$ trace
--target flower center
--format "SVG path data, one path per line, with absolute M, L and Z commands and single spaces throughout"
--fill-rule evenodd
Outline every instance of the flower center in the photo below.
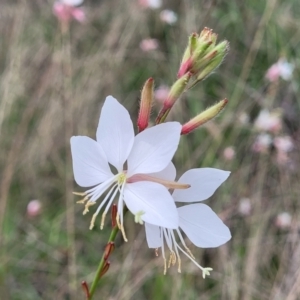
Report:
M 76 202 L 79 203 L 85 204 L 85 208 L 83 214 L 89 213 L 89 207 L 95 204 L 97 199 L 101 197 L 104 192 L 109 189 L 109 190 L 103 200 L 98 207 L 96 211 L 93 215 L 90 224 L 90 230 L 94 228 L 95 220 L 101 209 L 106 205 L 101 217 L 100 229 L 103 230 L 106 215 L 116 196 L 119 191 L 119 196 L 117 208 L 118 208 L 116 219 L 117 224 L 122 233 L 124 240 L 127 241 L 127 240 L 123 225 L 123 203 L 124 199 L 123 195 L 127 177 L 126 175 L 126 171 L 123 171 L 112 177 L 93 188 L 82 193 L 73 193 L 77 195 L 84 196 L 82 200 Z

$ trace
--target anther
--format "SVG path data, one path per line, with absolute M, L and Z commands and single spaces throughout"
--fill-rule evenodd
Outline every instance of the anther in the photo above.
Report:
M 86 196 L 81 200 L 80 200 L 75 203 L 84 204 L 89 198 L 90 197 Z
M 95 213 L 92 217 L 90 224 L 90 225 L 89 229 L 92 230 L 94 226 L 95 221 L 97 214 Z
M 88 201 L 85 205 L 85 210 L 84 208 L 83 215 L 85 215 L 88 211 L 89 213 L 89 207 L 96 204 L 97 203 Z
M 105 219 L 106 215 L 106 213 L 103 213 L 101 219 L 100 229 L 102 230 L 104 226 Z

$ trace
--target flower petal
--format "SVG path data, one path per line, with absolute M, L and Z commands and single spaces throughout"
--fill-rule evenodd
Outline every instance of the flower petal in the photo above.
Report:
M 204 204 L 191 204 L 178 208 L 179 218 L 179 223 L 181 228 L 185 233 L 190 240 L 198 247 L 206 248 L 210 248 L 217 247 L 225 243 L 232 238 L 228 228 L 216 214 L 212 211 L 210 207 Z
M 173 193 L 173 197 L 175 201 L 182 202 L 193 202 L 205 200 L 212 196 L 216 190 L 229 176 L 231 172 L 217 169 L 209 168 L 201 168 L 197 169 L 192 169 L 184 173 L 178 181 L 179 182 L 189 184 L 192 186 L 190 188 L 183 190 L 175 190 Z
M 71 139 L 71 148 L 73 164 L 73 169 L 75 180 L 77 184 L 83 187 L 87 187 L 95 185 L 100 183 L 104 181 L 113 176 L 110 169 L 107 159 L 101 147 L 97 142 L 93 140 L 88 137 L 82 136 L 73 136 Z
M 132 150 L 128 158 L 128 177 L 138 173 L 146 174 L 158 172 L 167 167 L 171 160 L 178 146 L 182 126 L 177 122 L 167 122 L 169 123 L 160 124 L 145 130 L 136 136 Z
M 170 181 L 174 181 L 176 177 L 176 169 L 173 163 L 171 161 L 166 168 L 159 172 L 147 174 L 150 176 L 151 176 L 162 179 Z
M 145 181 L 142 182 L 128 183 L 124 190 L 124 199 L 129 210 L 135 215 L 138 213 L 145 212 L 141 215 L 141 219 L 145 222 L 155 225 L 173 229 L 178 227 L 178 213 L 173 198 L 165 187 L 157 183 Z
M 100 144 L 104 151 L 108 159 L 108 162 L 114 166 L 119 171 L 123 170 L 123 165 L 127 158 L 132 148 L 134 140 L 134 134 L 133 125 L 128 112 L 116 99 L 109 95 L 106 99 L 102 108 L 98 127 L 97 130 L 97 140 Z
M 147 243 L 149 248 L 157 248 L 161 247 L 162 240 L 161 239 L 159 226 L 154 225 L 146 223 L 145 222 L 145 227 L 146 237 Z

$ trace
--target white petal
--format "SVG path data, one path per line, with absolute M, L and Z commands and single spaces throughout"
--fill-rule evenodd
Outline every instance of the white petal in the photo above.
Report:
M 151 173 L 147 175 L 162 179 L 170 181 L 174 181 L 176 177 L 176 169 L 173 163 L 171 161 L 166 168 L 161 171 L 156 173 Z
M 209 168 L 202 168 L 198 169 L 192 169 L 184 173 L 178 181 L 179 182 L 189 184 L 192 186 L 190 188 L 182 190 L 175 190 L 173 193 L 173 197 L 175 201 L 182 202 L 193 202 L 205 200 L 212 196 L 216 190 L 229 176 L 230 172 L 217 169 Z
M 182 126 L 177 122 L 167 122 L 169 123 L 160 124 L 145 130 L 137 135 L 135 138 L 133 147 L 128 159 L 128 176 L 139 173 L 147 174 L 161 171 L 169 164 L 178 146 Z
M 146 237 L 147 243 L 149 248 L 157 248 L 161 247 L 162 240 L 161 239 L 159 226 L 154 225 L 146 223 L 145 222 L 145 227 Z
M 168 191 L 165 187 L 157 183 L 144 181 L 145 182 L 138 182 L 126 184 L 124 191 L 124 199 L 129 210 L 135 215 L 138 213 L 145 212 L 141 216 L 142 220 L 151 224 L 159 226 L 173 229 L 178 227 L 178 213 L 175 204 L 172 197 Z
M 116 167 L 120 172 L 123 168 L 123 165 L 127 158 L 132 148 L 134 140 L 134 134 L 133 125 L 128 112 L 116 99 L 109 95 L 106 99 L 101 111 L 99 123 L 97 130 L 97 140 L 102 147 L 108 159 L 109 163 Z
M 83 0 L 62 0 L 62 3 L 67 4 L 65 5 L 76 6 L 80 5 L 85 1 Z
M 206 248 L 210 248 L 217 247 L 225 243 L 232 238 L 229 229 L 215 213 L 211 209 L 211 208 L 204 204 L 191 204 L 178 208 L 179 218 L 179 225 L 184 232 L 191 241 L 198 247 Z
M 100 183 L 104 181 L 113 176 L 110 169 L 107 159 L 101 147 L 97 142 L 93 140 L 88 137 L 82 136 L 73 136 L 71 139 L 71 148 L 73 164 L 73 169 L 75 180 L 77 184 L 83 187 L 87 187 L 95 185 Z

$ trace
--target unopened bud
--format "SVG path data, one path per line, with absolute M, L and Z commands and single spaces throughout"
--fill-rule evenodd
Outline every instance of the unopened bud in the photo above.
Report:
M 153 78 L 149 78 L 145 83 L 142 90 L 141 97 L 140 108 L 137 123 L 139 131 L 140 132 L 147 128 L 148 126 L 151 110 L 152 103 L 153 97 L 153 90 L 154 82 Z
M 99 278 L 101 278 L 108 270 L 110 266 L 110 261 L 105 261 L 104 265 L 99 275 Z
M 221 112 L 228 102 L 228 101 L 226 98 L 198 115 L 182 126 L 182 129 L 181 134 L 187 134 L 194 130 L 200 126 L 206 123 L 215 117 Z
M 158 124 L 164 122 L 171 108 L 172 108 L 176 101 L 182 94 L 184 92 L 187 85 L 192 74 L 191 73 L 187 73 L 176 81 L 171 88 L 171 89 L 167 98 L 163 103 L 163 107 L 159 113 L 159 114 L 156 120 L 156 124 Z
M 118 205 L 114 204 L 112 206 L 111 212 L 111 216 L 112 228 L 116 227 L 117 223 L 116 225 L 117 210 L 117 206 Z
M 87 281 L 82 281 L 81 285 L 86 297 L 86 299 L 89 299 L 90 298 L 90 294 L 88 286 L 86 282 Z
M 197 73 L 197 79 L 198 81 L 204 78 L 205 77 L 219 66 L 225 57 L 229 50 L 229 45 L 228 41 L 223 41 L 216 46 L 211 49 L 205 56 L 198 60 L 196 64 L 195 65 L 195 73 Z
M 104 259 L 107 260 L 110 255 L 115 248 L 115 246 L 114 242 L 109 242 L 106 246 L 104 252 Z
M 183 55 L 183 56 L 180 67 L 179 68 L 178 75 L 177 73 L 178 78 L 180 78 L 187 73 L 191 69 L 193 64 L 192 57 L 193 54 L 197 46 L 198 35 L 195 33 L 193 33 L 189 38 L 189 43 Z

